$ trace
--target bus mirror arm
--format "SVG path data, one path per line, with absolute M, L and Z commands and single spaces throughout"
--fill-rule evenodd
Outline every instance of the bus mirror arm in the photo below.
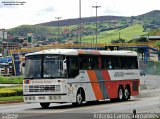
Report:
M 63 62 L 63 72 L 66 72 L 67 68 L 66 62 L 66 58 Z

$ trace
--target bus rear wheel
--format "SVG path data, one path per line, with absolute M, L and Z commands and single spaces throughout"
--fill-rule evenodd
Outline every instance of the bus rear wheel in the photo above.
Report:
M 47 109 L 49 107 L 50 103 L 40 103 L 41 107 L 45 109 Z
M 123 87 L 119 87 L 118 92 L 118 100 L 121 101 L 124 99 L 124 94 Z
M 129 98 L 130 100 L 130 92 L 129 87 L 125 87 L 124 94 L 124 99 L 126 102 Z

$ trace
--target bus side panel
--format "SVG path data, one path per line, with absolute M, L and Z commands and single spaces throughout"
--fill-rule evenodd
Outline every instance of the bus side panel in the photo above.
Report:
M 133 80 L 132 82 L 131 95 L 132 96 L 138 95 L 140 90 L 140 80 L 139 79 L 137 80 Z
M 117 89 L 118 84 L 117 81 L 107 81 L 109 82 L 105 82 L 106 87 L 107 87 L 109 99 L 112 98 L 117 98 L 117 91 L 118 87 Z
M 70 95 L 72 99 L 72 102 L 76 102 L 76 96 L 79 88 L 80 90 L 80 88 L 84 89 L 85 97 L 85 101 L 90 101 L 97 100 L 96 97 L 94 90 L 95 91 L 93 88 L 95 88 L 95 85 L 97 84 L 92 84 L 91 82 L 92 78 L 91 80 L 87 72 L 88 71 L 82 70 L 80 70 L 80 72 L 79 76 L 76 77 L 76 79 L 69 79 L 68 82 L 69 84 L 72 83 L 74 88 L 73 95 Z M 69 85 L 68 85 L 69 87 L 71 86 Z M 94 76 L 93 77 L 94 79 Z
M 89 78 L 90 82 L 92 87 L 92 89 L 96 98 L 96 100 L 100 100 L 103 99 L 103 94 L 102 93 L 103 91 L 101 83 L 100 83 L 95 71 L 93 70 L 89 70 L 87 71 Z
M 138 95 L 139 93 L 139 80 L 135 79 L 137 80 L 125 80 L 113 81 L 109 81 L 105 83 L 107 88 L 109 97 L 110 99 L 113 98 L 117 98 L 118 96 L 118 89 L 120 85 L 122 85 L 124 90 L 125 88 L 125 86 L 128 85 L 130 86 L 131 96 Z

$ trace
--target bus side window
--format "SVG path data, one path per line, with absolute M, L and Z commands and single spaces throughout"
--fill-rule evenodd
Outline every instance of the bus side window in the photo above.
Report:
M 108 63 L 108 69 L 112 69 L 112 65 L 110 60 Z
M 90 65 L 91 69 L 97 69 L 101 68 L 99 65 L 100 63 L 98 59 L 100 57 L 96 56 L 91 56 L 90 59 Z
M 68 71 L 68 76 L 69 78 L 73 78 L 77 76 L 79 73 L 78 59 L 79 58 L 74 56 L 70 56 L 66 59 L 68 59 L 67 63 Z
M 79 62 L 81 71 L 82 70 L 90 69 L 90 58 L 88 56 L 84 55 L 80 56 L 79 57 Z

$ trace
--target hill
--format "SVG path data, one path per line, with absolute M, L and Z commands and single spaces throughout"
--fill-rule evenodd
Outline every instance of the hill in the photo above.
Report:
M 132 25 L 126 28 L 120 29 L 111 30 L 103 32 L 102 32 L 99 34 L 98 35 L 99 43 L 110 43 L 112 40 L 119 39 L 119 34 L 120 36 L 120 38 L 125 39 L 127 41 L 137 36 L 138 35 L 142 35 L 146 33 L 147 32 L 143 32 L 143 26 L 140 24 L 136 24 Z M 91 42 L 92 39 L 96 37 L 92 35 L 93 36 L 88 36 L 82 37 L 82 41 L 85 42 Z
M 75 19 L 71 19 L 63 20 L 59 20 L 59 26 L 67 26 L 74 25 L 78 25 L 80 20 L 81 19 L 77 18 Z M 129 17 L 115 16 L 99 16 L 97 19 L 98 22 L 109 21 L 116 20 L 120 20 L 124 18 L 128 18 Z M 81 21 L 82 24 L 94 22 L 96 22 L 96 18 L 94 17 L 90 17 L 86 18 L 82 18 Z M 49 22 L 38 24 L 36 25 L 45 26 L 58 26 L 58 21 L 52 21 L 50 22 Z
M 122 38 L 126 40 L 127 41 L 137 36 L 139 36 L 147 33 L 149 30 L 156 29 L 160 28 L 160 12 L 159 10 L 155 10 L 138 16 L 127 17 L 119 16 L 98 16 L 98 21 L 97 19 L 98 25 L 97 29 L 98 31 L 98 36 L 99 42 L 103 42 L 105 43 L 119 38 L 119 34 L 120 34 L 120 38 Z M 79 28 L 79 18 L 75 19 L 70 19 L 64 20 L 56 21 L 52 21 L 44 23 L 33 25 L 23 25 L 15 28 L 9 29 L 9 34 L 16 36 L 24 36 L 26 37 L 28 32 L 34 33 L 36 37 L 36 39 L 41 40 L 43 40 L 48 39 L 52 41 L 57 40 L 62 41 L 71 39 L 72 40 L 77 41 L 78 39 L 79 31 L 78 26 Z M 95 36 L 96 26 L 95 27 L 96 18 L 94 17 L 90 17 L 86 18 L 82 18 L 81 20 L 82 26 L 81 30 L 82 40 L 84 42 L 91 42 L 91 40 L 96 37 Z M 59 25 L 60 30 L 58 39 L 58 23 Z
M 144 26 L 144 30 L 147 30 L 160 28 L 160 10 L 155 10 L 150 12 L 137 16 L 136 19 L 142 21 L 142 22 Z

